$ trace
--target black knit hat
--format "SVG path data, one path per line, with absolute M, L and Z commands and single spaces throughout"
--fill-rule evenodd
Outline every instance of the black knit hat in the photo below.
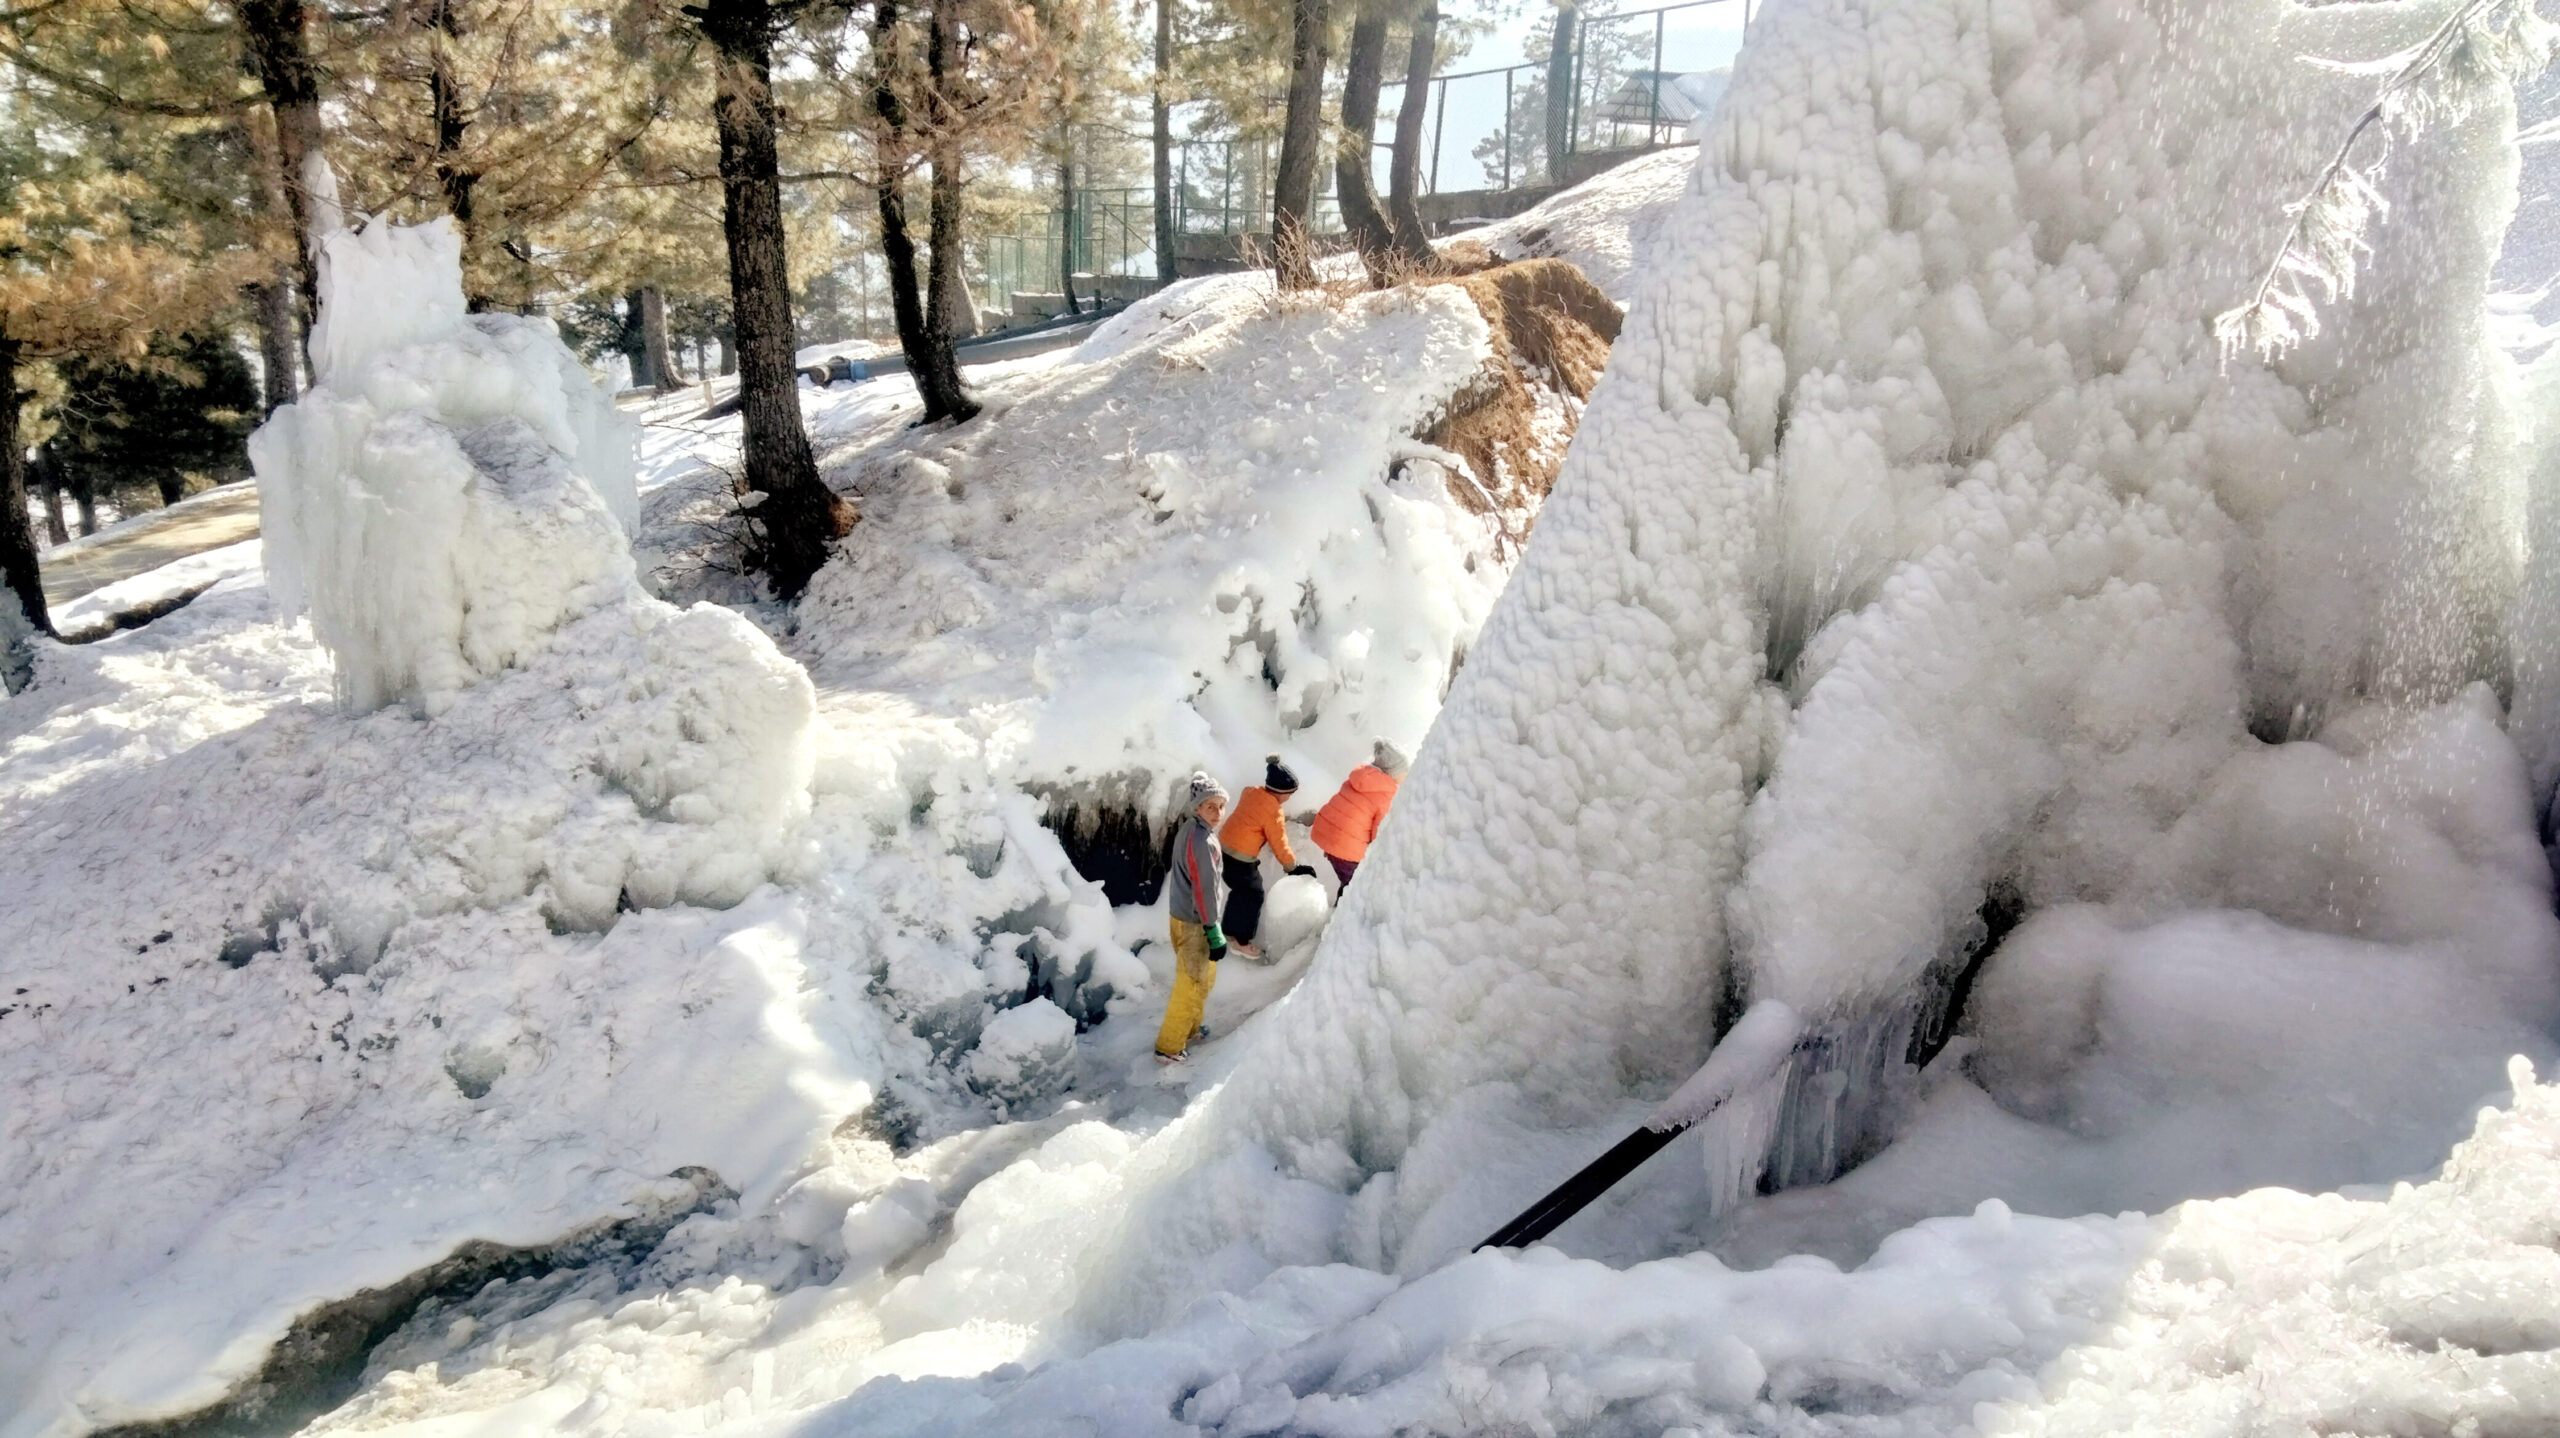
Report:
M 1294 793 L 1300 785 L 1294 775 L 1282 762 L 1278 754 L 1266 755 L 1265 787 L 1278 794 Z

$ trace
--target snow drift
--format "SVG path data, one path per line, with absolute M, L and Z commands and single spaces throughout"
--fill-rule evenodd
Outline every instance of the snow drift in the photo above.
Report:
M 733 611 L 665 605 L 640 590 L 616 513 L 632 509 L 630 437 L 543 322 L 462 315 L 457 248 L 448 230 L 379 227 L 329 238 L 315 389 L 258 435 L 269 588 L 239 573 L 147 629 L 89 645 L 38 649 L 35 684 L 0 710 L 7 989 L 0 999 L 0 1080 L 10 1092 L 0 1202 L 0 1432 L 45 1433 L 189 1412 L 254 1370 L 297 1313 L 430 1266 L 466 1239 L 531 1246 L 651 1208 L 679 1169 L 703 1169 L 760 1204 L 823 1128 L 867 1102 L 879 1077 L 863 1013 L 838 1014 L 822 1042 L 805 985 L 806 913 L 765 886 L 806 863 L 814 704 L 806 675 Z M 307 609 L 336 663 L 324 662 L 270 596 Z

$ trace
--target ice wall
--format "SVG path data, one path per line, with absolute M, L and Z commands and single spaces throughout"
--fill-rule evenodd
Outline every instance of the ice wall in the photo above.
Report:
M 2503 684 L 2524 517 L 2514 441 L 2480 300 L 2514 190 L 2510 111 L 2498 102 L 2399 151 L 2364 284 L 2318 341 L 2275 365 L 2221 364 L 2207 321 L 2248 292 L 2303 189 L 2375 83 L 2299 57 L 2375 58 L 2419 40 L 2451 7 L 2133 0 L 1793 0 L 1760 15 L 1689 192 L 1662 221 L 1617 351 L 1526 560 L 1498 607 L 1315 969 L 1205 1125 L 1270 1149 L 1289 1170 L 1364 1193 L 1392 1262 L 1478 1152 L 1669 1089 L 1744 1000 L 1781 999 L 1812 1026 L 1792 1087 L 1737 1117 L 1775 1137 L 1783 1182 L 1820 1181 L 1891 1137 L 1914 1024 L 1947 990 L 1996 886 L 2033 912 L 2067 902 L 2108 906 L 2131 922 L 2189 910 L 2254 908 L 2310 935 L 2370 935 L 2380 916 L 2312 901 L 2370 881 L 2368 850 L 2293 821 L 2320 781 L 2262 787 L 2242 849 L 2278 896 L 2234 893 L 2219 873 L 2179 867 L 2179 829 L 2252 776 L 2253 756 L 2360 752 L 2371 732 L 2461 703 L 2466 684 Z M 2402 769 L 2346 825 L 2433 824 L 2457 869 L 2499 901 L 2445 922 L 2383 922 L 2483 999 L 2461 1020 L 2486 1047 L 2554 1012 L 2547 878 L 2512 864 L 2520 804 L 2486 811 L 2484 845 L 2444 818 L 2493 759 Z M 2298 987 L 2357 981 L 2336 955 L 2294 973 Z M 1378 1176 L 1427 1145 L 1436 1178 Z M 2351 1103 L 2400 1104 L 2377 1076 Z M 2390 1044 L 2370 1023 L 2336 1043 Z
M 637 519 L 633 450 L 638 429 L 598 390 L 546 320 L 464 313 L 458 234 L 443 222 L 337 231 L 319 240 L 322 304 L 311 342 L 315 387 L 252 437 L 270 582 L 286 614 L 309 613 L 316 635 L 337 660 L 342 700 L 361 710 L 403 700 L 435 714 L 464 686 L 516 661 L 545 634 L 633 587 L 626 529 Z
M 340 702 L 358 713 L 398 703 L 437 720 L 417 744 L 443 756 L 428 770 L 322 790 L 307 801 L 311 829 L 322 831 L 348 807 L 394 826 L 397 835 L 356 863 L 325 841 L 278 856 L 288 911 L 309 907 L 362 964 L 407 917 L 537 895 L 557 925 L 600 930 L 621 910 L 686 902 L 731 905 L 797 860 L 814 759 L 814 695 L 807 676 L 737 614 L 705 604 L 678 611 L 641 589 L 625 527 L 636 519 L 635 422 L 617 411 L 545 320 L 464 312 L 458 234 L 443 222 L 333 231 L 320 238 L 322 302 L 311 345 L 316 385 L 253 435 L 268 583 L 283 617 L 305 615 L 332 658 Z M 480 798 L 457 806 L 454 783 L 476 784 Z

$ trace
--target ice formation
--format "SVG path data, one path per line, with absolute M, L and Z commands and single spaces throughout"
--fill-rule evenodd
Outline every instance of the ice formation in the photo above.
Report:
M 1617 352 L 1528 555 L 1461 674 L 1396 812 L 1308 979 L 1204 1117 L 1176 1171 L 1240 1144 L 1269 1150 L 1288 1172 L 1346 1191 L 1385 1263 L 1425 1268 L 1482 1230 L 1458 1219 L 1532 1132 L 1588 1132 L 1691 1071 L 1743 1003 L 1777 999 L 1808 1023 L 1802 1058 L 1716 1124 L 1759 1130 L 1710 1189 L 1821 1181 L 1885 1146 L 1922 1093 L 1911 1076 L 1968 965 L 2010 917 L 2093 911 L 2112 938 L 2036 957 L 2036 919 L 1983 979 L 2057 963 L 2097 1009 L 2045 1015 L 2022 1048 L 2099 1023 L 2111 1047 L 2045 1086 L 2028 1128 L 2103 1140 L 2188 1131 L 2143 1202 L 2271 1180 L 2331 1185 L 2419 1166 L 2512 1050 L 2548 1054 L 2559 944 L 2527 792 L 2489 693 L 2550 640 L 2508 628 L 2527 534 L 2517 435 L 2480 300 L 2514 190 L 2510 115 L 2496 104 L 2405 149 L 2363 286 L 2319 341 L 2277 366 L 2222 365 L 2205 323 L 2247 286 L 2286 221 L 2281 207 L 2367 97 L 2370 81 L 2298 57 L 2372 58 L 2423 36 L 2446 6 L 2086 3 L 1861 5 L 1806 0 L 1760 16 L 1688 192 L 1662 219 Z M 2241 1094 L 2292 1069 L 2341 1085 L 2328 1147 L 2273 1145 Z M 1239 1235 L 1173 1181 L 1132 1222 L 1185 1235 L 1155 1252 L 1213 1252 Z M 2389 1015 L 2411 984 L 2430 989 L 2437 1062 L 2401 1063 Z M 2260 1051 L 2198 1070 L 2178 1036 L 2201 1012 Z M 2124 1201 L 2128 1165 L 2056 1203 Z M 1983 1139 L 2000 1181 L 2026 1184 L 2017 1149 Z M 1996 1072 L 2001 1025 L 1979 1013 L 1971 1042 Z M 1151 1322 L 1151 1312 L 1097 1300 L 1109 1323 Z M 2143 980 L 2176 960 L 2191 996 Z
M 459 285 L 460 235 L 441 219 L 427 226 L 337 230 L 318 242 L 323 305 L 311 339 L 315 386 L 252 438 L 270 582 L 286 614 L 310 613 L 315 633 L 337 659 L 342 697 L 359 710 L 405 699 L 434 715 L 463 687 L 518 660 L 561 624 L 626 595 L 635 585 L 626 532 L 637 521 L 632 425 L 594 385 L 548 321 L 501 314 L 466 315 Z
M 317 384 L 253 435 L 269 587 L 286 616 L 308 612 L 315 635 L 334 657 L 339 698 L 360 713 L 402 700 L 439 721 L 421 737 L 427 748 L 453 750 L 441 768 L 491 779 L 489 807 L 468 815 L 413 809 L 406 778 L 361 792 L 324 783 L 313 804 L 356 803 L 406 819 L 404 841 L 346 874 L 326 850 L 289 857 L 285 869 L 359 957 L 410 913 L 436 908 L 457 869 L 479 903 L 538 891 L 555 922 L 601 929 L 618 909 L 678 902 L 733 903 L 790 861 L 813 765 L 812 692 L 805 675 L 735 614 L 706 605 L 680 611 L 641 590 L 623 526 L 637 520 L 632 424 L 597 390 L 547 321 L 463 311 L 459 238 L 442 219 L 428 226 L 336 230 L 321 241 L 323 304 L 312 342 Z M 521 694 L 462 703 L 469 687 L 502 676 Z M 602 783 L 573 800 L 551 778 L 583 769 Z M 490 723 L 519 731 L 519 743 L 491 742 Z
M 882 1381 L 788 1427 L 791 1433 L 896 1438 L 1096 1433 L 1364 1438 L 1375 1434 L 1822 1435 L 2227 1435 L 2291 1432 L 2543 1434 L 2560 1422 L 2549 1349 L 2559 1331 L 2549 1197 L 2560 1180 L 2560 1089 L 2517 1072 L 2513 1109 L 2485 1112 L 2433 1182 L 2352 1197 L 2271 1189 L 2146 1215 L 2034 1218 L 1995 1200 L 1900 1230 L 1852 1269 L 1805 1255 L 1746 1272 L 1700 1252 L 1617 1268 L 1547 1249 L 1479 1253 L 1402 1282 L 1347 1265 L 1295 1267 L 1184 1313 L 1155 1331 L 1035 1368 Z
M 0 849 L 13 876 L 0 926 L 12 935 L 0 1013 L 0 1082 L 10 1094 L 0 1215 L 0 1434 L 36 1434 L 187 1413 L 253 1372 L 297 1314 L 436 1264 L 466 1240 L 535 1247 L 650 1208 L 695 1169 L 762 1205 L 822 1133 L 877 1092 L 879 1039 L 868 1008 L 817 1018 L 805 905 L 771 890 L 808 862 L 815 699 L 806 674 L 733 610 L 662 603 L 640 589 L 615 511 L 632 511 L 630 435 L 544 323 L 462 315 L 457 249 L 449 232 L 378 227 L 330 236 L 315 390 L 258 435 L 267 570 L 207 556 L 202 597 L 143 631 L 40 653 L 38 682 L 0 711 Z M 333 665 L 289 617 L 306 609 Z

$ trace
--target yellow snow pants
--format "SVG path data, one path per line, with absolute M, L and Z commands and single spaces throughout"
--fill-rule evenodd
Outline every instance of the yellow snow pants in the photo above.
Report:
M 1169 1056 L 1185 1053 L 1204 1013 L 1206 1001 L 1216 981 L 1216 964 L 1211 961 L 1204 926 L 1169 917 L 1171 939 L 1176 957 L 1176 970 L 1167 1010 L 1156 1044 L 1156 1052 Z

